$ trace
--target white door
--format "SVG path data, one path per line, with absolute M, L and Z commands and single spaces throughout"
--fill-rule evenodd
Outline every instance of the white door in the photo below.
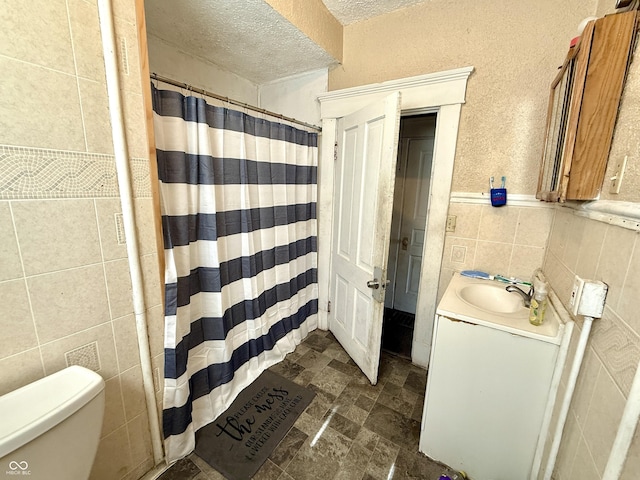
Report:
M 400 92 L 396 93 L 338 121 L 338 149 L 335 170 L 333 227 L 329 325 L 331 331 L 373 384 L 377 383 L 386 282 L 386 268 L 388 257 L 400 113 Z
M 396 212 L 400 218 L 394 221 L 397 225 L 396 230 L 392 229 L 392 246 L 396 254 L 396 258 L 390 258 L 389 269 L 393 284 L 388 296 L 392 298 L 391 305 L 393 309 L 415 314 L 425 238 L 426 220 L 428 209 L 431 168 L 433 153 L 433 137 L 429 138 L 408 138 L 403 141 L 402 155 L 400 169 L 398 173 L 402 186 L 396 193 L 396 201 L 399 205 Z

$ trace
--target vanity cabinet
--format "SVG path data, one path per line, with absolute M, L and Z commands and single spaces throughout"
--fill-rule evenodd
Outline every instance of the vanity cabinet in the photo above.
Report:
M 458 321 L 439 315 L 436 321 L 436 338 L 428 376 L 421 442 L 421 450 L 428 456 L 469 474 L 470 478 L 498 480 L 524 479 L 529 477 L 544 414 L 558 349 L 557 345 L 515 335 L 489 327 Z
M 551 86 L 548 110 L 545 142 L 536 198 L 546 201 L 589 200 L 597 198 L 602 187 L 621 96 L 636 37 L 637 27 L 637 10 L 624 13 L 609 15 L 587 24 L 578 43 L 569 50 L 565 61 Z
M 528 321 L 528 309 L 522 314 L 503 314 L 476 308 L 463 301 L 461 293 L 468 285 L 489 281 L 470 279 L 455 274 L 439 305 L 435 321 L 420 440 L 420 451 L 433 459 L 465 472 L 473 479 L 486 480 L 512 480 L 529 478 L 540 434 L 546 439 L 543 422 L 550 397 L 554 398 L 557 387 L 552 385 L 554 371 L 563 367 L 556 364 L 564 332 L 564 327 L 551 304 L 547 308 L 547 317 L 542 327 L 534 327 Z

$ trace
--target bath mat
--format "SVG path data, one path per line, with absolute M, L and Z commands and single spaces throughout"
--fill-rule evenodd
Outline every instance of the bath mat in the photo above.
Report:
M 227 410 L 214 421 L 196 432 L 196 444 L 195 453 L 230 480 L 250 480 L 293 425 L 298 417 L 314 398 L 316 393 L 268 370 L 262 373 L 254 382 L 242 391 Z

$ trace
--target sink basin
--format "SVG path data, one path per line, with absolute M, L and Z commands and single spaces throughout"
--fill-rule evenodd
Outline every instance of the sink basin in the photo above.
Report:
M 523 299 L 519 294 L 507 292 L 505 289 L 507 285 L 503 284 L 499 285 L 492 283 L 476 283 L 461 287 L 456 293 L 461 300 L 475 307 L 486 311 L 505 314 L 514 313 L 525 310 Z

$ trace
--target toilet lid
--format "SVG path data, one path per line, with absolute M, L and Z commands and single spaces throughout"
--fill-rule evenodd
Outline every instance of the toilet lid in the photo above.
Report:
M 79 366 L 72 366 L 9 393 L 0 397 L 0 412 L 3 412 L 3 419 L 0 423 L 0 458 L 1 458 L 37 437 L 72 415 L 104 390 L 104 381 L 101 376 L 94 372 Z

